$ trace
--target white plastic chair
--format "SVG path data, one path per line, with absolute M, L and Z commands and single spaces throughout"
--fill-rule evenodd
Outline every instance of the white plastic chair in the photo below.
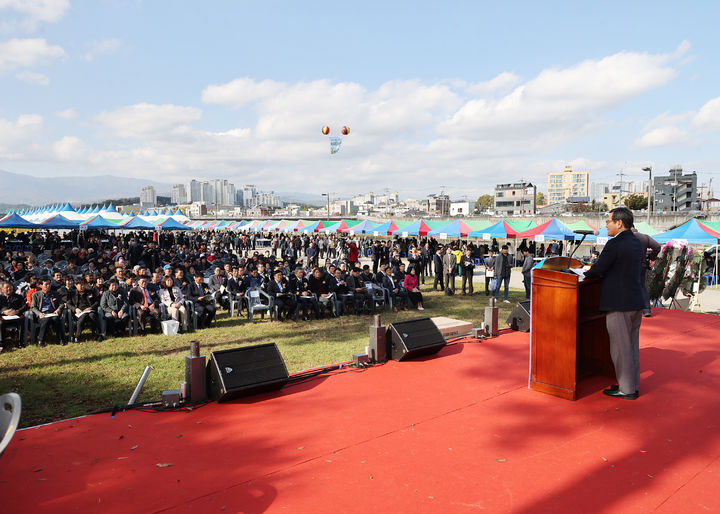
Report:
M 0 441 L 0 456 L 2 454 L 14 435 L 19 422 L 21 411 L 21 399 L 19 395 L 15 393 L 8 393 L 0 397 L 0 434 L 2 434 L 2 438 Z

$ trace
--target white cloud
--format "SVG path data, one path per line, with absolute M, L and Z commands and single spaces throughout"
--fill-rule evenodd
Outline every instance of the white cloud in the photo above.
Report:
M 0 0 L 0 10 L 6 10 L 13 11 L 22 17 L 16 24 L 25 30 L 32 31 L 36 29 L 39 23 L 54 23 L 59 21 L 63 17 L 70 6 L 69 0 Z
M 111 54 L 117 51 L 123 44 L 121 40 L 113 38 L 90 42 L 90 48 L 84 57 L 86 61 L 92 61 L 98 56 Z
M 228 83 L 219 85 L 208 85 L 202 93 L 202 100 L 204 103 L 230 106 L 237 108 L 264 98 L 271 97 L 284 89 L 287 85 L 270 80 L 265 80 L 257 82 L 249 78 L 238 78 Z
M 693 124 L 701 129 L 714 130 L 720 130 L 720 97 L 712 99 L 703 105 L 693 120 Z
M 97 120 L 120 137 L 135 138 L 143 138 L 148 137 L 165 138 L 173 133 L 180 135 L 186 125 L 201 118 L 202 112 L 196 108 L 166 104 L 160 105 L 142 103 L 120 108 L 114 111 L 106 111 L 97 116 Z
M 55 113 L 58 118 L 65 119 L 70 120 L 68 119 L 73 119 L 78 117 L 78 115 L 77 111 L 73 108 L 69 108 L 64 110 L 58 111 Z
M 635 141 L 635 147 L 640 148 L 646 148 L 671 145 L 683 143 L 687 141 L 689 137 L 688 132 L 680 128 L 673 126 L 668 126 L 651 130 Z
M 43 128 L 43 117 L 36 114 L 22 114 L 14 121 L 12 121 L 0 118 L 0 157 L 10 159 L 22 158 L 23 145 L 31 141 L 32 137 Z
M 50 79 L 45 75 L 41 73 L 34 72 L 25 70 L 20 72 L 15 75 L 17 79 L 30 84 L 45 86 L 49 85 Z
M 45 39 L 41 38 L 30 38 L 26 39 L 12 39 L 8 41 L 0 43 L 0 72 L 21 67 L 31 67 L 53 59 L 58 59 L 66 57 L 66 54 L 62 47 L 55 45 L 48 45 Z
M 90 147 L 77 137 L 71 136 L 66 136 L 52 144 L 52 151 L 57 160 L 74 162 L 83 160 L 91 151 Z
M 470 84 L 466 86 L 466 91 L 472 95 L 485 96 L 500 92 L 505 92 L 517 85 L 520 81 L 520 77 L 513 73 L 507 72 L 503 72 L 488 81 Z

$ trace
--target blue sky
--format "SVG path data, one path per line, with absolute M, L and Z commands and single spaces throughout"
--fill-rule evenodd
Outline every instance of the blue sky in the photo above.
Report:
M 675 162 L 699 173 L 701 183 L 720 178 L 720 112 L 718 6 L 712 1 L 683 5 L 667 2 L 610 2 L 589 6 L 576 2 L 321 2 L 0 0 L 0 165 L 0 169 L 37 176 L 113 174 L 147 178 L 170 183 L 216 177 L 282 191 L 349 193 L 388 188 L 417 199 L 442 187 L 456 197 L 490 192 L 495 183 L 529 179 L 546 189 L 546 173 L 568 165 L 590 171 L 592 182 L 615 181 L 620 170 L 639 180 L 646 165 L 663 174 Z M 336 135 L 345 123 L 352 129 L 338 154 L 330 155 L 328 140 L 319 131 L 327 123 Z

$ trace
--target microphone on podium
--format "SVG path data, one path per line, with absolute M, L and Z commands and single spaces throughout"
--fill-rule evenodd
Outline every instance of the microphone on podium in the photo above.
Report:
M 595 230 L 574 230 L 574 233 L 581 235 L 587 236 L 590 235 L 599 235 L 599 231 Z

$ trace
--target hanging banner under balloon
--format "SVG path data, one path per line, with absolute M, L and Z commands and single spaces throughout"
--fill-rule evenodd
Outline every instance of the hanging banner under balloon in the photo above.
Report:
M 333 154 L 337 153 L 339 151 L 341 143 L 342 143 L 342 138 L 340 137 L 331 137 L 329 138 L 330 144 L 330 153 Z

